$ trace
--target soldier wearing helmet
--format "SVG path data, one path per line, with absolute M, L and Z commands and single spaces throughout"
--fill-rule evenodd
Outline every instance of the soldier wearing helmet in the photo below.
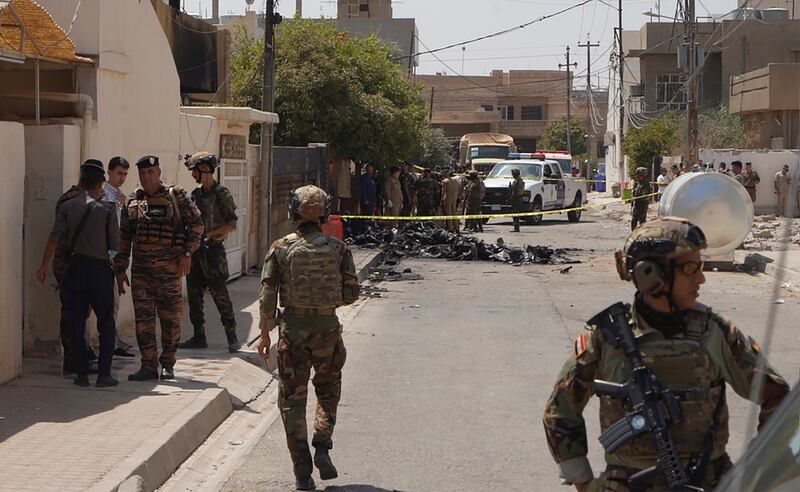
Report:
M 523 200 L 525 192 L 525 185 L 518 167 L 511 170 L 513 179 L 509 185 L 509 198 L 512 213 L 518 213 L 523 212 Z M 513 232 L 520 232 L 520 217 L 513 217 Z
M 705 236 L 699 227 L 682 218 L 664 217 L 642 225 L 630 235 L 623 250 L 616 253 L 617 267 L 621 279 L 635 283 L 636 291 L 633 304 L 628 306 L 632 332 L 645 363 L 662 386 L 678 399 L 683 419 L 669 424 L 669 431 L 683 465 L 689 464 L 687 472 L 693 486 L 712 490 L 732 464 L 725 449 L 729 433 L 725 389 L 728 384 L 742 398 L 750 398 L 759 360 L 764 364 L 765 377 L 762 395 L 756 401 L 761 407 L 759 426 L 763 425 L 788 392 L 789 386 L 764 360 L 758 344 L 735 327 L 732 322 L 697 301 L 701 285 L 705 282 L 701 252 L 706 246 Z M 561 371 L 544 413 L 544 427 L 549 447 L 558 465 L 565 484 L 574 485 L 577 490 L 629 491 L 636 490 L 658 491 L 667 489 L 663 476 L 658 472 L 637 486 L 629 484 L 629 477 L 656 464 L 654 437 L 646 432 L 629 439 L 613 452 L 606 452 L 606 470 L 596 480 L 587 458 L 588 446 L 583 410 L 595 390 L 595 379 L 624 383 L 632 377 L 629 361 L 621 349 L 615 348 L 599 329 L 588 326 L 573 343 L 572 353 Z M 608 396 L 600 396 L 600 424 L 603 432 L 631 412 L 627 402 Z
M 219 163 L 216 155 L 206 152 L 197 152 L 186 161 L 186 165 L 198 185 L 191 193 L 191 197 L 200 211 L 206 231 L 202 239 L 202 246 L 192 256 L 192 267 L 187 279 L 187 291 L 190 320 L 193 326 L 193 336 L 180 344 L 180 348 L 195 349 L 203 349 L 208 347 L 205 329 L 204 304 L 204 291 L 208 290 L 217 308 L 226 336 L 229 352 L 234 353 L 241 348 L 236 332 L 236 321 L 232 304 L 226 283 L 229 277 L 228 264 L 224 243 L 228 234 L 236 230 L 237 224 L 236 205 L 230 191 L 215 180 L 214 173 Z
M 352 254 L 345 243 L 322 232 L 321 223 L 326 221 L 330 211 L 330 199 L 326 192 L 315 186 L 303 186 L 290 194 L 289 215 L 297 225 L 297 232 L 277 240 L 268 252 L 263 266 L 260 299 L 260 317 L 261 339 L 258 349 L 262 358 L 269 359 L 270 338 L 269 333 L 278 318 L 277 303 L 284 308 L 280 318 L 277 348 L 277 363 L 280 382 L 278 403 L 284 425 L 298 490 L 313 490 L 312 461 L 307 437 L 306 414 L 307 391 L 311 367 L 316 372 L 313 381 L 318 402 L 312 444 L 315 448 L 313 464 L 318 468 L 321 480 L 329 480 L 338 476 L 329 454 L 341 390 L 341 371 L 345 362 L 346 352 L 341 335 L 342 329 L 335 312 L 337 307 L 355 302 L 359 294 L 359 286 Z
M 634 187 L 632 193 L 631 226 L 631 230 L 635 230 L 637 226 L 646 222 L 648 208 L 653 191 L 651 185 L 647 179 L 648 169 L 644 167 L 638 167 L 635 171 L 634 177 L 635 181 Z

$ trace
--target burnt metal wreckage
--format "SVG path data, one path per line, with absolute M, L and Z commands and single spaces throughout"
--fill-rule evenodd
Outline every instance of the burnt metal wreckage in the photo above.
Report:
M 558 265 L 580 263 L 580 261 L 570 257 L 567 253 L 580 251 L 576 249 L 554 249 L 546 246 L 530 245 L 519 247 L 506 245 L 501 237 L 494 243 L 490 243 L 473 236 L 462 235 L 442 229 L 435 222 L 412 222 L 397 228 L 386 227 L 375 221 L 354 220 L 347 222 L 345 240 L 349 245 L 366 248 L 377 248 L 383 251 L 387 260 L 397 260 L 406 257 L 444 259 L 454 261 L 490 261 L 511 264 L 516 266 L 528 264 Z

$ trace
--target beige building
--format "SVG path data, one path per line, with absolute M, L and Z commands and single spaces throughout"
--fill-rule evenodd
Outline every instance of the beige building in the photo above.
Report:
M 338 0 L 337 11 L 337 19 L 363 18 L 372 19 L 393 19 L 392 0 Z
M 508 134 L 513 137 L 520 151 L 530 152 L 539 149 L 538 143 L 550 123 L 564 118 L 567 114 L 567 81 L 566 72 L 539 70 L 506 71 L 494 70 L 489 76 L 417 75 L 416 79 L 424 88 L 422 97 L 430 105 L 431 123 L 443 129 L 448 137 L 456 139 L 467 133 L 488 132 Z M 584 122 L 597 145 L 589 150 L 593 157 L 602 156 L 602 137 L 605 132 L 605 119 L 607 111 L 608 97 L 605 91 L 594 91 L 590 94 L 584 90 L 572 90 L 571 109 L 572 116 Z M 594 118 L 590 118 L 589 111 L 593 107 Z
M 800 63 L 771 63 L 765 67 L 732 77 L 730 85 L 729 108 L 731 113 L 739 114 L 744 117 L 748 127 L 758 134 L 756 143 L 759 148 L 782 149 L 795 149 L 800 143 Z
M 0 307 L 5 314 L 0 323 L 0 382 L 16 377 L 21 369 L 22 354 L 51 356 L 59 351 L 58 332 L 59 304 L 52 277 L 43 286 L 34 279 L 52 223 L 55 203 L 62 192 L 77 181 L 80 162 L 90 157 L 106 161 L 118 154 L 133 162 L 143 155 L 152 154 L 160 158 L 163 180 L 188 188 L 195 185 L 182 163 L 181 155 L 203 150 L 228 154 L 221 170 L 221 179 L 240 182 L 240 208 L 251 220 L 259 196 L 255 189 L 258 152 L 246 145 L 249 123 L 277 123 L 277 115 L 232 108 L 215 108 L 216 113 L 200 114 L 189 108 L 182 112 L 180 81 L 169 43 L 151 2 L 111 2 L 104 0 L 82 0 L 81 15 L 73 22 L 75 4 L 58 0 L 13 0 L 0 8 L 0 163 L 10 170 L 0 182 L 4 196 L 14 197 L 18 205 L 0 207 L 0 231 L 3 253 L 0 265 Z M 249 250 L 251 229 L 245 226 L 235 235 L 229 245 L 240 262 L 238 268 L 259 262 Z M 118 321 L 119 331 L 131 341 L 133 313 L 130 295 L 122 297 Z M 134 168 L 123 190 L 129 193 L 139 184 Z

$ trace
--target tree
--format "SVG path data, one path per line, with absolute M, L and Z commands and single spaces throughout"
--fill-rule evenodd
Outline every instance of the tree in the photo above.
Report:
M 421 137 L 418 148 L 412 158 L 417 163 L 427 168 L 444 167 L 451 165 L 451 157 L 452 145 L 445 135 L 442 128 L 424 127 L 421 132 Z
M 641 128 L 631 127 L 626 134 L 623 144 L 624 153 L 629 157 L 629 175 L 633 176 L 636 168 L 643 167 L 648 168 L 648 175 L 652 175 L 652 165 L 655 157 L 667 155 L 679 141 L 678 133 L 674 118 L 663 117 L 649 123 Z
M 706 108 L 699 112 L 698 117 L 700 148 L 714 149 L 735 148 L 740 149 L 753 147 L 757 140 L 756 133 L 748 129 L 743 118 L 730 113 L 726 104 L 716 107 Z M 676 149 L 676 153 L 682 153 L 687 147 L 687 136 L 684 130 L 680 135 L 680 147 Z M 686 128 L 686 116 L 684 112 L 677 120 L 678 128 Z
M 393 46 L 380 40 L 374 35 L 364 38 L 336 32 L 334 22 L 329 20 L 295 19 L 281 23 L 276 31 L 276 68 L 275 111 L 281 117 L 274 136 L 277 145 L 305 146 L 310 142 L 329 142 L 337 158 L 384 167 L 406 160 L 419 146 L 425 124 L 426 112 L 420 97 L 421 88 L 408 81 L 400 65 L 390 59 L 394 52 Z M 231 64 L 232 101 L 236 104 L 261 107 L 261 89 L 263 69 L 263 43 L 238 28 L 234 33 L 234 54 Z
M 551 123 L 547 128 L 543 136 L 539 142 L 538 147 L 549 150 L 568 151 L 567 138 L 567 118 L 565 117 Z M 578 156 L 586 154 L 587 148 L 586 128 L 580 121 L 573 117 L 570 120 L 570 140 L 573 156 Z

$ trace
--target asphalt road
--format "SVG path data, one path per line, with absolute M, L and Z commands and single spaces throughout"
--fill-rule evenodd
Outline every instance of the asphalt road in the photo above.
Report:
M 491 241 L 502 235 L 508 243 L 581 248 L 573 254 L 583 262 L 562 275 L 555 266 L 511 266 L 486 262 L 458 263 L 435 260 L 407 260 L 401 265 L 423 275 L 423 280 L 381 284 L 389 290 L 381 299 L 367 299 L 344 330 L 348 354 L 333 455 L 341 477 L 325 484 L 317 480 L 318 489 L 363 492 L 394 490 L 410 491 L 563 490 L 544 438 L 541 421 L 544 405 L 560 368 L 571 349 L 571 340 L 581 332 L 584 321 L 614 301 L 632 299 L 632 285 L 619 281 L 613 266 L 613 250 L 620 246 L 628 230 L 625 223 L 598 217 L 597 212 L 586 214 L 578 225 L 557 217 L 539 226 L 524 226 L 521 234 L 510 234 L 510 223 L 490 223 L 482 236 Z M 700 300 L 732 318 L 744 331 L 758 339 L 763 338 L 768 310 L 778 309 L 778 325 L 770 355 L 773 364 L 793 384 L 797 383 L 800 337 L 792 321 L 800 315 L 797 295 L 784 290 L 786 303 L 777 306 L 771 303 L 772 278 L 761 275 L 709 272 Z M 280 419 L 268 430 L 224 490 L 290 490 L 294 483 Z M 740 455 L 749 404 L 731 393 L 731 455 Z M 592 400 L 586 410 L 591 459 L 596 473 L 603 469 L 596 400 Z

